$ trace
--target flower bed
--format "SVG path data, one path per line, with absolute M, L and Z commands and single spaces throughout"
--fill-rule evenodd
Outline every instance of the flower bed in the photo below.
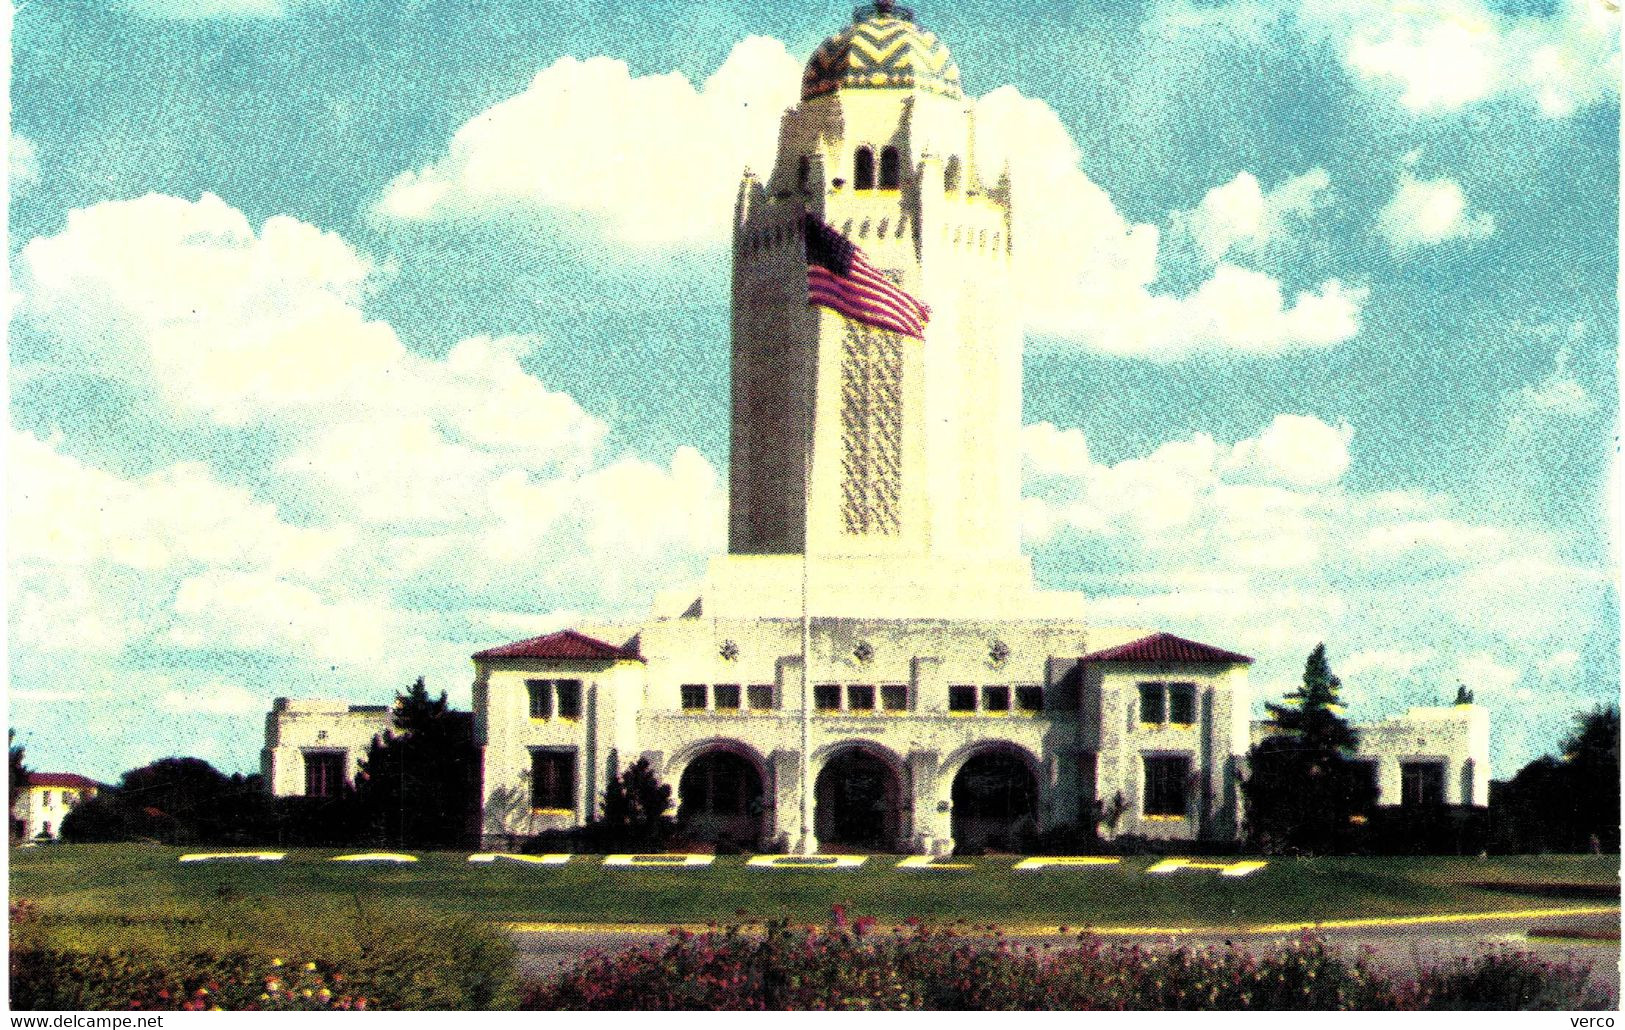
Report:
M 1381 970 L 1363 952 L 1350 958 L 1310 934 L 1256 955 L 1233 947 L 1146 948 L 1138 945 L 1109 945 L 1089 937 L 1062 948 L 1012 943 L 994 930 L 964 932 L 917 923 L 886 933 L 876 933 L 873 919 L 848 920 L 838 907 L 829 928 L 810 928 L 776 921 L 760 935 L 736 926 L 700 934 L 675 932 L 670 944 L 590 955 L 553 983 L 531 986 L 521 1004 L 530 1009 L 793 1010 L 882 1009 L 995 1010 L 1234 1010 L 1583 1009 L 1612 1008 L 1610 992 L 1591 982 L 1587 968 L 1548 962 L 1528 953 L 1502 949 L 1436 966 L 1409 977 Z

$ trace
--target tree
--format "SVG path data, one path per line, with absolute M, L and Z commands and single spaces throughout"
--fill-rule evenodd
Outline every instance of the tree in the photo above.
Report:
M 606 784 L 601 805 L 602 817 L 600 825 L 607 836 L 624 846 L 649 848 L 663 846 L 675 830 L 675 821 L 666 814 L 671 809 L 671 787 L 660 782 L 647 759 L 641 758 Z
M 16 730 L 8 730 L 9 760 L 9 781 L 8 817 L 11 838 L 19 838 L 27 830 L 22 820 L 16 816 L 17 799 L 28 784 L 29 772 L 24 763 L 25 755 L 25 747 L 15 742 Z
M 1252 843 L 1262 849 L 1325 853 L 1348 848 L 1357 819 L 1368 814 L 1376 802 L 1376 788 L 1363 768 L 1350 759 L 1358 741 L 1357 733 L 1342 716 L 1338 701 L 1339 679 L 1332 673 L 1322 643 L 1307 657 L 1302 686 L 1285 696 L 1283 704 L 1266 704 L 1273 733 L 1250 750 L 1248 761 L 1250 773 L 1242 787 L 1247 806 L 1248 835 Z
M 393 719 L 394 728 L 374 739 L 362 764 L 357 784 L 357 803 L 370 834 L 382 844 L 415 848 L 453 848 L 469 843 L 474 831 L 478 801 L 479 755 L 472 738 L 472 726 L 468 714 L 450 710 L 445 692 L 432 699 L 421 676 L 407 691 L 397 696 Z
M 227 776 L 202 759 L 191 757 L 168 757 L 124 773 L 115 787 L 79 804 L 64 821 L 62 832 L 65 839 L 84 841 L 159 840 L 171 843 L 207 843 L 230 844 L 256 842 L 270 836 L 273 827 L 271 799 L 259 774 Z
M 1620 841 L 1619 809 L 1620 799 L 1620 727 L 1618 707 L 1607 707 L 1575 715 L 1575 731 L 1561 743 L 1561 756 L 1544 755 L 1530 762 L 1505 784 L 1498 784 L 1491 801 L 1497 848 L 1514 851 L 1619 851 Z

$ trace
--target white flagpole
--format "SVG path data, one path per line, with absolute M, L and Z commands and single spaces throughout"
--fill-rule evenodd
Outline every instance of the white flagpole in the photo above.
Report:
M 813 827 L 814 785 L 811 781 L 810 739 L 813 684 L 810 663 L 811 652 L 810 589 L 810 524 L 812 511 L 811 484 L 812 452 L 814 437 L 813 428 L 816 404 L 817 352 L 812 355 L 810 378 L 808 382 L 809 398 L 804 439 L 803 468 L 803 551 L 801 595 L 801 639 L 802 701 L 800 727 L 799 773 L 801 812 L 801 831 L 797 850 L 800 855 L 811 855 L 815 852 Z

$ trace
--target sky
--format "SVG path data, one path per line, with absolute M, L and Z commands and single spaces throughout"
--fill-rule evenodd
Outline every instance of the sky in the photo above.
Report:
M 814 47 L 850 19 L 850 5 L 527 0 L 57 0 L 23 5 L 14 17 L 9 171 L 8 706 L 32 767 L 104 777 L 170 754 L 198 755 L 229 771 L 257 769 L 264 713 L 277 695 L 382 703 L 419 675 L 466 707 L 473 650 L 588 620 L 641 617 L 655 591 L 694 580 L 726 541 L 729 218 L 741 170 L 770 168 L 777 122 Z M 1099 624 L 1152 626 L 1251 654 L 1259 704 L 1294 687 L 1309 649 L 1323 640 L 1356 721 L 1451 701 L 1462 683 L 1490 710 L 1495 777 L 1557 748 L 1575 713 L 1619 698 L 1617 379 L 1619 17 L 1598 0 L 1162 0 L 1013 4 L 919 0 L 917 16 L 952 48 L 978 115 L 978 160 L 1011 166 L 1026 335 L 1022 531 L 1043 587 L 1085 591 Z

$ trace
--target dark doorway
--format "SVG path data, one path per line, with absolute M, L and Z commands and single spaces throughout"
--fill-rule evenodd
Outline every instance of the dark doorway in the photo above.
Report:
M 1025 834 L 1036 831 L 1038 791 L 1037 782 L 1028 765 L 1019 755 L 1006 751 L 994 750 L 980 753 L 967 760 L 954 779 L 952 787 L 952 830 L 958 852 L 969 854 L 991 850 L 1011 852 L 1019 851 Z
M 731 751 L 713 750 L 698 757 L 687 766 L 680 780 L 678 820 L 685 836 L 693 840 L 753 849 L 761 842 L 764 813 L 764 790 L 761 775 L 750 760 Z
M 901 788 L 896 773 L 883 759 L 861 748 L 853 747 L 842 752 L 827 763 L 817 779 L 815 791 L 815 827 L 820 846 L 836 849 L 844 848 L 892 852 L 897 849 L 900 828 Z

